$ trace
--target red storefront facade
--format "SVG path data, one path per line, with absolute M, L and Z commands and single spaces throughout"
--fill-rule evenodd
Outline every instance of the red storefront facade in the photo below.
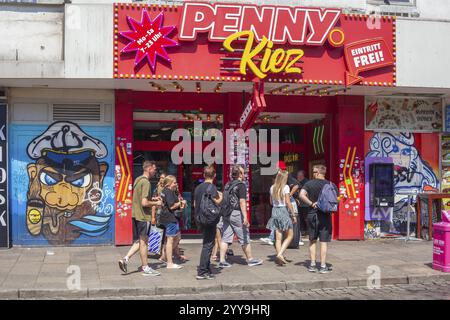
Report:
M 203 3 L 188 2 L 179 7 L 118 4 L 114 5 L 114 79 L 129 83 L 129 89 L 116 90 L 115 116 L 116 144 L 115 188 L 116 194 L 115 240 L 118 245 L 131 244 L 131 212 L 132 182 L 143 159 L 157 160 L 166 172 L 176 175 L 183 195 L 188 198 L 194 187 L 191 180 L 198 180 L 201 166 L 174 166 L 166 159 L 177 142 L 168 139 L 168 133 L 179 128 L 188 128 L 195 136 L 194 120 L 201 120 L 206 127 L 223 131 L 248 125 L 240 119 L 252 117 L 250 125 L 256 128 L 280 128 L 280 160 L 285 160 L 292 171 L 303 169 L 309 172 L 314 163 L 324 163 L 328 169 L 328 177 L 338 185 L 342 194 L 346 195 L 333 219 L 334 238 L 342 240 L 364 240 L 364 95 L 350 95 L 353 86 L 395 87 L 395 19 L 386 17 L 382 19 L 379 28 L 369 28 L 368 15 L 347 15 L 336 9 L 303 8 Z M 266 204 L 270 178 L 260 178 L 258 166 L 248 165 L 249 213 L 254 233 L 263 231 L 270 210 Z M 219 186 L 227 183 L 229 165 L 218 166 Z M 184 221 L 184 233 L 196 233 L 191 218 Z M 132 84 L 146 82 L 151 91 L 134 90 Z M 255 103 L 255 86 L 261 90 L 256 94 L 266 103 Z M 209 144 L 203 141 L 202 150 Z

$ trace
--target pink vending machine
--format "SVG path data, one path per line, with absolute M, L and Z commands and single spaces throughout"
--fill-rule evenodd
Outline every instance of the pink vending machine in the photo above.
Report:
M 442 211 L 442 221 L 438 223 L 433 224 L 434 237 L 433 244 L 433 269 L 438 270 L 445 272 L 450 273 L 450 211 Z

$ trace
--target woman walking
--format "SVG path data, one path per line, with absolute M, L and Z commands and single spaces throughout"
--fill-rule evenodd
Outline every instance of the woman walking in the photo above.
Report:
M 165 257 L 167 260 L 167 269 L 180 269 L 183 267 L 174 263 L 172 258 L 175 239 L 179 236 L 180 230 L 178 221 L 175 214 L 175 211 L 186 206 L 185 200 L 181 201 L 180 200 L 175 193 L 177 186 L 175 177 L 169 174 L 164 180 L 163 184 L 164 188 L 161 193 L 161 197 L 163 200 L 163 206 L 160 219 L 160 223 L 165 226 L 166 233 Z
M 288 172 L 284 170 L 279 170 L 273 184 L 270 189 L 270 202 L 273 207 L 271 217 L 268 222 L 266 229 L 275 230 L 275 246 L 277 254 L 275 261 L 278 265 L 282 266 L 292 261 L 287 259 L 283 256 L 286 250 L 293 238 L 293 223 L 296 223 L 296 218 L 293 213 L 293 209 L 290 200 L 290 189 L 287 184 Z

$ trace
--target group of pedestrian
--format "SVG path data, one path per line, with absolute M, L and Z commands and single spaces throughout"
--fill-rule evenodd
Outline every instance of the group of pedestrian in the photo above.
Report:
M 326 167 L 322 165 L 315 165 L 313 168 L 313 179 L 306 182 L 299 188 L 299 184 L 295 184 L 295 190 L 292 190 L 288 184 L 288 171 L 281 167 L 278 171 L 274 183 L 270 189 L 270 200 L 272 207 L 272 215 L 267 225 L 267 229 L 274 230 L 276 255 L 275 261 L 279 266 L 283 266 L 293 261 L 286 258 L 284 254 L 289 245 L 293 239 L 293 227 L 300 223 L 298 220 L 298 212 L 295 208 L 297 204 L 292 198 L 295 192 L 299 192 L 299 197 L 301 208 L 307 208 L 306 221 L 309 236 L 310 264 L 307 270 L 311 272 L 328 273 L 332 270 L 326 263 L 327 247 L 327 243 L 331 241 L 332 235 L 332 228 L 331 213 L 337 211 L 338 195 L 338 191 L 337 186 L 325 179 L 326 171 Z M 317 267 L 316 261 L 317 241 L 320 240 L 320 268 Z
M 151 193 L 151 188 L 150 179 L 156 174 L 156 164 L 152 161 L 144 161 L 143 166 L 143 174 L 135 180 L 133 187 L 132 216 L 133 244 L 126 256 L 119 260 L 119 266 L 122 271 L 127 273 L 127 266 L 131 257 L 139 251 L 142 265 L 139 269 L 146 275 L 155 276 L 159 276 L 161 273 L 148 266 L 148 236 L 150 224 L 154 225 L 158 224 L 163 226 L 165 230 L 165 235 L 164 244 L 160 260 L 169 269 L 182 269 L 181 265 L 174 263 L 173 258 L 175 257 L 181 260 L 186 260 L 179 250 L 181 212 L 186 206 L 186 201 L 179 195 L 177 182 L 175 177 L 171 175 L 160 174 L 160 179 L 153 195 Z
M 217 190 L 214 181 L 216 174 L 214 167 L 210 165 L 204 168 L 204 182 L 195 188 L 194 197 L 194 204 L 196 220 L 203 235 L 203 245 L 197 275 L 197 279 L 214 279 L 211 267 L 211 259 L 214 259 L 213 250 L 217 241 L 220 254 L 218 268 L 228 268 L 232 266 L 226 259 L 228 247 L 233 241 L 234 236 L 236 236 L 241 246 L 245 256 L 247 264 L 251 267 L 261 265 L 264 261 L 253 257 L 250 242 L 250 234 L 249 230 L 250 224 L 247 217 L 247 194 L 245 182 L 243 182 L 245 174 L 243 167 L 237 165 L 231 168 L 231 174 L 232 180 L 225 185 L 223 193 Z M 212 216 L 209 222 L 202 216 Z
M 293 227 L 300 224 L 299 213 L 306 213 L 307 228 L 309 236 L 311 261 L 307 271 L 325 273 L 332 271 L 326 264 L 327 243 L 331 241 L 332 226 L 331 221 L 331 212 L 337 208 L 337 187 L 325 179 L 326 167 L 322 165 L 313 166 L 313 179 L 308 181 L 304 172 L 299 172 L 296 179 L 290 179 L 287 169 L 279 164 L 278 172 L 270 189 L 270 203 L 272 207 L 272 214 L 266 226 L 272 231 L 276 254 L 275 263 L 281 267 L 292 262 L 285 254 L 294 237 Z M 233 265 L 227 259 L 227 252 L 235 236 L 241 245 L 248 267 L 260 266 L 264 261 L 253 257 L 250 241 L 250 224 L 247 217 L 247 190 L 245 182 L 245 172 L 242 166 L 236 165 L 231 168 L 231 181 L 225 185 L 223 192 L 219 191 L 214 183 L 216 175 L 214 166 L 208 165 L 203 170 L 204 182 L 197 186 L 193 194 L 194 216 L 197 225 L 202 233 L 203 242 L 197 274 L 197 280 L 214 279 L 210 261 L 217 261 L 217 253 L 219 253 L 218 268 L 229 268 Z M 135 180 L 133 188 L 132 216 L 133 244 L 126 256 L 119 260 L 119 268 L 127 274 L 127 266 L 131 257 L 139 252 L 142 266 L 140 268 L 144 275 L 157 276 L 161 273 L 148 266 L 148 234 L 150 225 L 162 225 L 165 230 L 165 239 L 160 261 L 169 269 L 182 269 L 181 265 L 174 263 L 174 258 L 183 261 L 187 260 L 179 249 L 180 233 L 180 219 L 187 202 L 179 194 L 175 176 L 161 174 L 153 196 L 151 192 L 150 178 L 156 174 L 156 164 L 151 161 L 143 161 L 143 174 Z M 320 269 L 316 264 L 316 252 L 317 240 L 320 240 Z M 299 243 L 302 244 L 301 233 Z

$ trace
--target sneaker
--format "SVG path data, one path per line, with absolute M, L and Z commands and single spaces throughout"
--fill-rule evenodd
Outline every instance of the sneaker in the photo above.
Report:
M 329 273 L 333 270 L 327 266 L 323 266 L 325 267 L 321 267 L 319 271 L 320 274 L 324 274 Z
M 118 261 L 119 267 L 120 268 L 122 272 L 127 273 L 127 268 L 128 260 L 126 259 L 122 259 Z
M 196 278 L 198 280 L 214 280 L 215 278 L 215 276 L 211 274 L 205 274 L 201 275 L 197 275 Z
M 142 268 L 143 275 L 146 276 L 160 276 L 160 272 L 157 271 L 148 266 L 146 266 Z
M 230 268 L 232 265 L 229 263 L 225 261 L 226 262 L 219 262 L 218 267 L 221 268 Z
M 260 259 L 253 259 L 248 261 L 248 266 L 253 267 L 251 266 L 256 266 L 264 264 L 262 263 L 264 262 Z
M 261 241 L 265 243 L 267 243 L 271 240 L 268 238 L 260 238 L 260 242 Z
M 306 244 L 302 241 L 300 241 L 299 244 L 299 246 L 303 246 Z
M 182 266 L 177 264 L 173 264 L 171 265 L 167 265 L 166 268 L 169 269 L 181 269 L 184 267 Z
M 267 242 L 267 244 L 268 244 L 272 246 L 274 245 L 274 242 L 273 241 L 269 239 Z
M 311 265 L 308 267 L 308 271 L 311 272 L 318 272 L 318 269 L 316 265 Z

